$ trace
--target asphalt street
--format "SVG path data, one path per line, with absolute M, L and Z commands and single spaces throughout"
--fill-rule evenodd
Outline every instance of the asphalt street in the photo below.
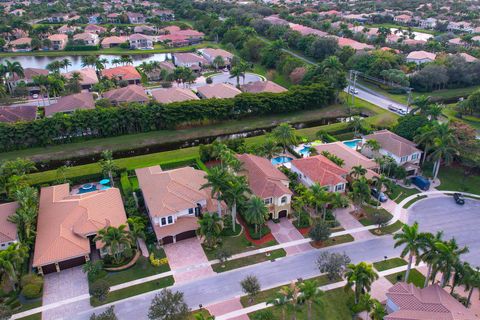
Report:
M 406 111 L 407 107 L 386 97 L 375 91 L 368 88 L 357 83 L 356 86 L 356 90 L 359 92 L 354 97 L 359 98 L 369 102 L 377 106 L 390 111 L 388 108 L 389 105 L 393 105 Z M 348 93 L 348 87 L 343 90 Z M 351 100 L 351 95 L 349 95 L 348 99 Z M 352 88 L 353 86 L 349 87 Z

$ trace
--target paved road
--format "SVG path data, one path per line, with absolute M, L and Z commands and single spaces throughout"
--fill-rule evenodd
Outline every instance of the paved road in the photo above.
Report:
M 406 111 L 408 110 L 406 106 L 394 101 L 389 99 L 388 97 L 384 96 L 377 92 L 373 90 L 361 85 L 357 83 L 355 88 L 359 91 L 355 96 L 359 98 L 369 102 L 377 106 L 390 111 L 388 108 L 389 105 L 393 105 Z M 348 93 L 348 87 L 343 90 Z M 349 94 L 349 100 L 351 97 Z
M 193 308 L 198 308 L 199 304 L 207 305 L 216 302 L 225 300 L 242 294 L 239 282 L 250 274 L 256 275 L 259 279 L 263 288 L 274 287 L 299 278 L 313 277 L 319 273 L 315 263 L 320 251 L 326 251 L 346 252 L 355 264 L 361 261 L 373 261 L 383 260 L 384 256 L 392 257 L 398 255 L 401 250 L 393 248 L 393 240 L 391 236 L 386 236 L 366 241 L 359 241 L 320 250 L 315 250 L 288 257 L 272 262 L 267 262 L 236 270 L 184 284 L 175 285 L 174 289 L 184 292 L 187 303 Z M 146 319 L 146 315 L 154 293 L 150 292 L 115 304 L 115 311 L 120 319 Z M 87 310 L 82 313 L 72 315 L 68 320 L 78 320 L 89 319 L 93 310 Z M 95 312 L 100 312 L 105 308 L 98 308 Z
M 434 232 L 444 230 L 444 239 L 449 239 L 454 236 L 460 246 L 467 245 L 471 251 L 462 257 L 475 266 L 480 266 L 480 241 L 478 227 L 480 224 L 480 201 L 467 198 L 464 206 L 457 205 L 452 198 L 446 196 L 444 197 L 438 197 L 422 200 L 412 206 L 409 212 L 408 223 L 411 224 L 416 220 L 419 224 L 420 231 Z

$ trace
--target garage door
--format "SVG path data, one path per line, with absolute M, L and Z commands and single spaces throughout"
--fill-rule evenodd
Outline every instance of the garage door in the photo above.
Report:
M 195 230 L 191 230 L 189 231 L 188 231 L 181 233 L 176 236 L 176 241 L 180 241 L 182 240 L 191 238 L 196 237 L 196 232 Z
M 166 236 L 168 237 L 164 237 L 162 240 L 162 245 L 170 244 L 173 243 L 173 236 Z
M 85 262 L 85 257 L 83 256 L 81 257 L 80 257 L 64 261 L 60 262 L 59 263 L 60 270 L 62 270 L 78 266 L 83 265 Z
M 54 264 L 52 264 L 43 266 L 42 267 L 43 274 L 47 274 L 56 272 L 56 268 Z
M 283 218 L 287 217 L 287 210 L 283 210 L 279 212 L 278 216 L 279 218 Z

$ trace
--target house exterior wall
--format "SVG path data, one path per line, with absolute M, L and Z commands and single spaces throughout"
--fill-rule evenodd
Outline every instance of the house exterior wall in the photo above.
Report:
M 265 198 L 264 200 L 268 209 L 268 210 L 274 220 L 279 218 L 279 213 L 285 209 L 287 213 L 287 217 L 290 214 L 291 210 L 291 196 L 290 194 L 286 194 L 279 197 L 275 197 Z M 286 201 L 283 203 L 281 202 L 284 197 Z
M 417 59 L 407 58 L 406 61 L 408 62 L 412 62 L 417 64 L 417 65 L 425 63 L 431 62 L 434 60 L 428 59 Z
M 3 250 L 7 249 L 11 244 L 18 243 L 18 241 L 16 240 L 12 241 L 11 241 L 0 243 L 0 251 Z

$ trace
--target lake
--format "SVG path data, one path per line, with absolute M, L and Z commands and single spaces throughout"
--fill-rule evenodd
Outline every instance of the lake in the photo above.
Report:
M 60 61 L 67 58 L 72 62 L 72 66 L 68 67 L 68 71 L 74 70 L 78 70 L 82 68 L 81 64 L 81 60 L 82 56 L 70 56 L 65 56 L 56 57 L 42 56 L 16 56 L 4 58 L 0 58 L 0 63 L 4 63 L 5 59 L 12 62 L 16 61 L 20 63 L 23 68 L 40 68 L 45 69 L 48 64 L 54 61 Z M 167 53 L 158 53 L 156 54 L 151 54 L 139 55 L 141 54 L 130 55 L 133 61 L 133 65 L 136 66 L 140 65 L 142 62 L 159 61 L 164 61 L 168 56 L 169 60 L 171 58 L 171 54 Z M 114 59 L 122 57 L 118 55 L 99 55 L 99 58 L 103 59 L 104 58 L 110 62 L 105 65 L 106 68 L 115 67 L 110 63 Z

